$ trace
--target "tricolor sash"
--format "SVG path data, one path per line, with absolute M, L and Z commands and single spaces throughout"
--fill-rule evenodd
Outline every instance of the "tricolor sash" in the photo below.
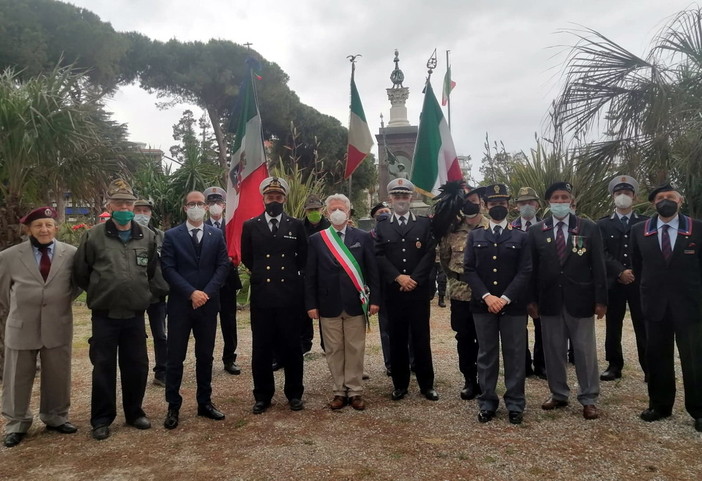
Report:
M 324 230 L 320 231 L 321 238 L 334 257 L 340 264 L 351 280 L 359 295 L 364 313 L 367 318 L 368 312 L 369 300 L 366 286 L 361 269 L 358 263 L 347 247 L 343 242 L 335 229 L 331 226 Z

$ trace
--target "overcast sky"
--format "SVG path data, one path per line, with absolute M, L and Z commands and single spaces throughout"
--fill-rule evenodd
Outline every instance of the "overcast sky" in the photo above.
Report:
M 411 93 L 407 104 L 410 123 L 418 124 L 428 57 L 436 47 L 440 62 L 432 82 L 439 97 L 445 68 L 445 50 L 451 50 L 452 76 L 457 85 L 452 94 L 452 132 L 458 155 L 471 155 L 475 165 L 481 159 L 486 131 L 492 140 L 502 140 L 509 151 L 527 150 L 535 145 L 534 132 L 541 134 L 549 105 L 558 92 L 564 48 L 574 42 L 574 37 L 558 32 L 581 25 L 598 31 L 637 54 L 644 55 L 651 39 L 676 12 L 695 5 L 685 0 L 603 0 L 574 1 L 554 0 L 431 0 L 353 0 L 344 2 L 327 0 L 76 0 L 71 3 L 90 9 L 119 31 L 136 31 L 158 40 L 205 41 L 214 37 L 242 44 L 248 42 L 269 61 L 277 62 L 290 77 L 289 86 L 307 104 L 348 124 L 350 67 L 346 55 L 363 54 L 357 63 L 356 80 L 372 134 L 378 133 L 381 112 L 388 122 L 390 106 L 385 89 L 391 86 L 390 76 L 395 47 L 400 51 L 400 65 Z M 118 121 L 128 123 L 130 140 L 145 142 L 166 152 L 173 143 L 172 126 L 189 106 L 180 105 L 163 112 L 154 107 L 157 99 L 134 86 L 122 88 L 108 104 Z

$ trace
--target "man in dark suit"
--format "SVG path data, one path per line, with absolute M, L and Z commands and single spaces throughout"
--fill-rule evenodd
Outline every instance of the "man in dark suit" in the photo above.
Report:
M 291 410 L 298 411 L 304 407 L 301 399 L 304 391 L 303 380 L 303 357 L 300 339 L 299 313 L 304 302 L 304 280 L 302 275 L 307 257 L 307 236 L 302 222 L 285 214 L 282 209 L 287 199 L 288 185 L 284 179 L 269 176 L 261 183 L 260 188 L 265 207 L 264 213 L 245 222 L 242 231 L 241 260 L 250 271 L 251 296 L 252 364 L 255 403 L 253 407 L 253 414 L 262 414 L 270 405 L 275 388 L 272 364 L 274 352 L 284 366 L 285 376 L 284 390 Z
M 541 317 L 545 359 L 551 396 L 542 406 L 544 410 L 567 407 L 570 391 L 567 381 L 566 358 L 568 338 L 574 347 L 576 372 L 579 386 L 578 400 L 583 406 L 583 418 L 596 419 L 599 413 L 595 404 L 599 395 L 599 376 L 597 361 L 594 315 L 599 319 L 605 315 L 607 302 L 606 270 L 601 235 L 595 223 L 569 213 L 574 199 L 571 185 L 565 182 L 553 183 L 546 191 L 545 198 L 549 204 L 552 216 L 530 228 L 528 234 L 531 247 L 533 264 L 532 301 L 528 306 L 529 315 L 533 318 Z
M 233 375 L 239 375 L 242 371 L 236 363 L 237 355 L 236 351 L 238 342 L 236 320 L 237 304 L 236 293 L 242 286 L 237 267 L 230 262 L 228 273 L 219 295 L 220 304 L 219 313 L 220 325 L 223 341 L 222 361 L 226 372 Z M 203 193 L 205 195 L 209 217 L 204 223 L 220 229 L 226 242 L 226 223 L 223 215 L 226 204 L 226 192 L 221 187 L 208 187 Z
M 163 426 L 173 430 L 178 424 L 182 397 L 179 392 L 183 374 L 183 366 L 191 331 L 195 339 L 196 370 L 198 415 L 215 420 L 222 420 L 225 416 L 211 402 L 212 389 L 211 385 L 213 353 L 215 343 L 220 290 L 230 269 L 224 238 L 220 230 L 203 223 L 206 210 L 205 196 L 201 192 L 193 191 L 186 196 L 184 208 L 188 219 L 185 223 L 166 231 L 161 252 L 162 274 L 171 287 L 168 299 L 168 357 L 166 377 L 166 399 L 169 408 Z
M 648 198 L 658 213 L 643 223 L 636 224 L 632 229 L 632 248 L 634 275 L 640 279 L 642 307 L 646 315 L 647 340 L 646 351 L 649 380 L 648 384 L 649 408 L 641 413 L 641 418 L 648 422 L 670 417 L 675 399 L 674 341 L 678 348 L 683 377 L 686 410 L 695 419 L 694 428 L 702 433 L 702 335 L 702 222 L 683 215 L 679 211 L 684 199 L 678 190 L 669 184 L 653 189 Z
M 376 254 L 386 297 L 390 327 L 391 359 L 393 385 L 392 400 L 399 400 L 407 396 L 410 376 L 409 349 L 408 345 L 410 330 L 414 352 L 416 376 L 422 394 L 429 400 L 436 401 L 439 397 L 434 387 L 434 373 L 430 342 L 430 301 L 434 287 L 430 282 L 429 275 L 434 262 L 436 242 L 431 231 L 430 219 L 419 217 L 409 211 L 411 197 L 414 192 L 414 185 L 406 179 L 399 178 L 391 181 L 387 187 L 394 213 L 388 220 L 379 222 L 376 227 Z
M 362 383 L 367 315 L 377 314 L 379 307 L 378 272 L 371 235 L 348 225 L 350 202 L 346 195 L 336 194 L 325 199 L 326 208 L 331 224 L 329 228 L 314 234 L 310 237 L 305 275 L 305 292 L 307 313 L 311 319 L 320 319 L 325 348 L 325 355 L 334 383 L 334 397 L 330 404 L 332 410 L 342 409 L 348 402 L 356 411 L 365 409 Z
M 602 381 L 610 381 L 621 378 L 624 361 L 621 342 L 623 322 L 628 304 L 636 339 L 639 362 L 644 373 L 647 372 L 645 356 L 646 331 L 640 296 L 640 284 L 632 269 L 630 232 L 633 225 L 644 221 L 648 217 L 637 214 L 632 208 L 638 188 L 638 182 L 631 176 L 621 175 L 614 178 L 609 184 L 608 189 L 615 205 L 615 212 L 597 221 L 603 239 L 609 286 L 606 325 L 605 352 L 609 367 L 599 376 Z
M 491 221 L 488 228 L 480 226 L 469 233 L 465 248 L 464 277 L 472 289 L 471 310 L 473 314 L 479 349 L 477 361 L 478 377 L 482 393 L 478 398 L 480 409 L 478 417 L 479 422 L 486 423 L 494 418 L 499 403 L 496 388 L 499 371 L 499 354 L 501 343 L 504 362 L 505 391 L 504 400 L 509 413 L 509 421 L 513 424 L 521 424 L 525 405 L 525 377 L 524 352 L 526 345 L 524 324 L 526 320 L 527 286 L 531 273 L 531 254 L 527 242 L 527 234 L 520 230 L 512 228 L 507 222 L 509 195 L 506 185 L 496 184 L 485 188 L 484 198 Z

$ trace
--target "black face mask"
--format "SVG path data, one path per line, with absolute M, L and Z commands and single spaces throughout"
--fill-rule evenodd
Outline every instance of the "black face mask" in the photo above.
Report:
M 465 202 L 462 208 L 462 212 L 466 215 L 475 215 L 479 213 L 480 211 L 480 205 L 467 201 L 469 202 Z
M 655 204 L 656 209 L 658 213 L 661 217 L 670 217 L 674 216 L 678 209 L 678 204 L 671 200 L 667 199 L 663 199 Z
M 501 205 L 497 205 L 490 208 L 488 212 L 491 219 L 497 222 L 500 222 L 505 219 L 508 213 L 507 207 Z
M 265 209 L 269 216 L 273 217 L 277 217 L 279 215 L 283 212 L 283 203 L 279 202 L 272 202 L 265 204 Z

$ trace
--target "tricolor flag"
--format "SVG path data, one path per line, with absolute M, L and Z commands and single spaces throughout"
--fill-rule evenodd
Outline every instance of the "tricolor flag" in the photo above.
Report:
M 412 165 L 411 181 L 415 186 L 416 190 L 427 196 L 433 196 L 439 193 L 438 187 L 448 181 L 462 180 L 462 174 L 448 125 L 444 117 L 429 81 L 427 81 L 422 111 Z
M 354 69 L 352 66 L 351 85 L 351 95 L 350 116 L 348 136 L 347 159 L 344 179 L 349 178 L 370 152 L 374 143 L 372 137 L 369 127 L 367 123 L 360 97 L 357 90 L 354 78 Z
M 442 101 L 441 105 L 446 106 L 449 101 L 449 97 L 452 90 L 455 88 L 456 84 L 455 82 L 451 80 L 451 69 L 450 65 L 447 69 L 444 79 L 443 84 L 442 97 Z
M 264 209 L 263 201 L 259 189 L 260 184 L 268 175 L 265 153 L 263 143 L 261 119 L 257 103 L 252 69 L 242 85 L 230 125 L 237 127 L 231 150 L 230 168 L 227 180 L 226 234 L 228 254 L 236 265 L 240 264 L 242 227 L 245 221 L 262 213 Z

